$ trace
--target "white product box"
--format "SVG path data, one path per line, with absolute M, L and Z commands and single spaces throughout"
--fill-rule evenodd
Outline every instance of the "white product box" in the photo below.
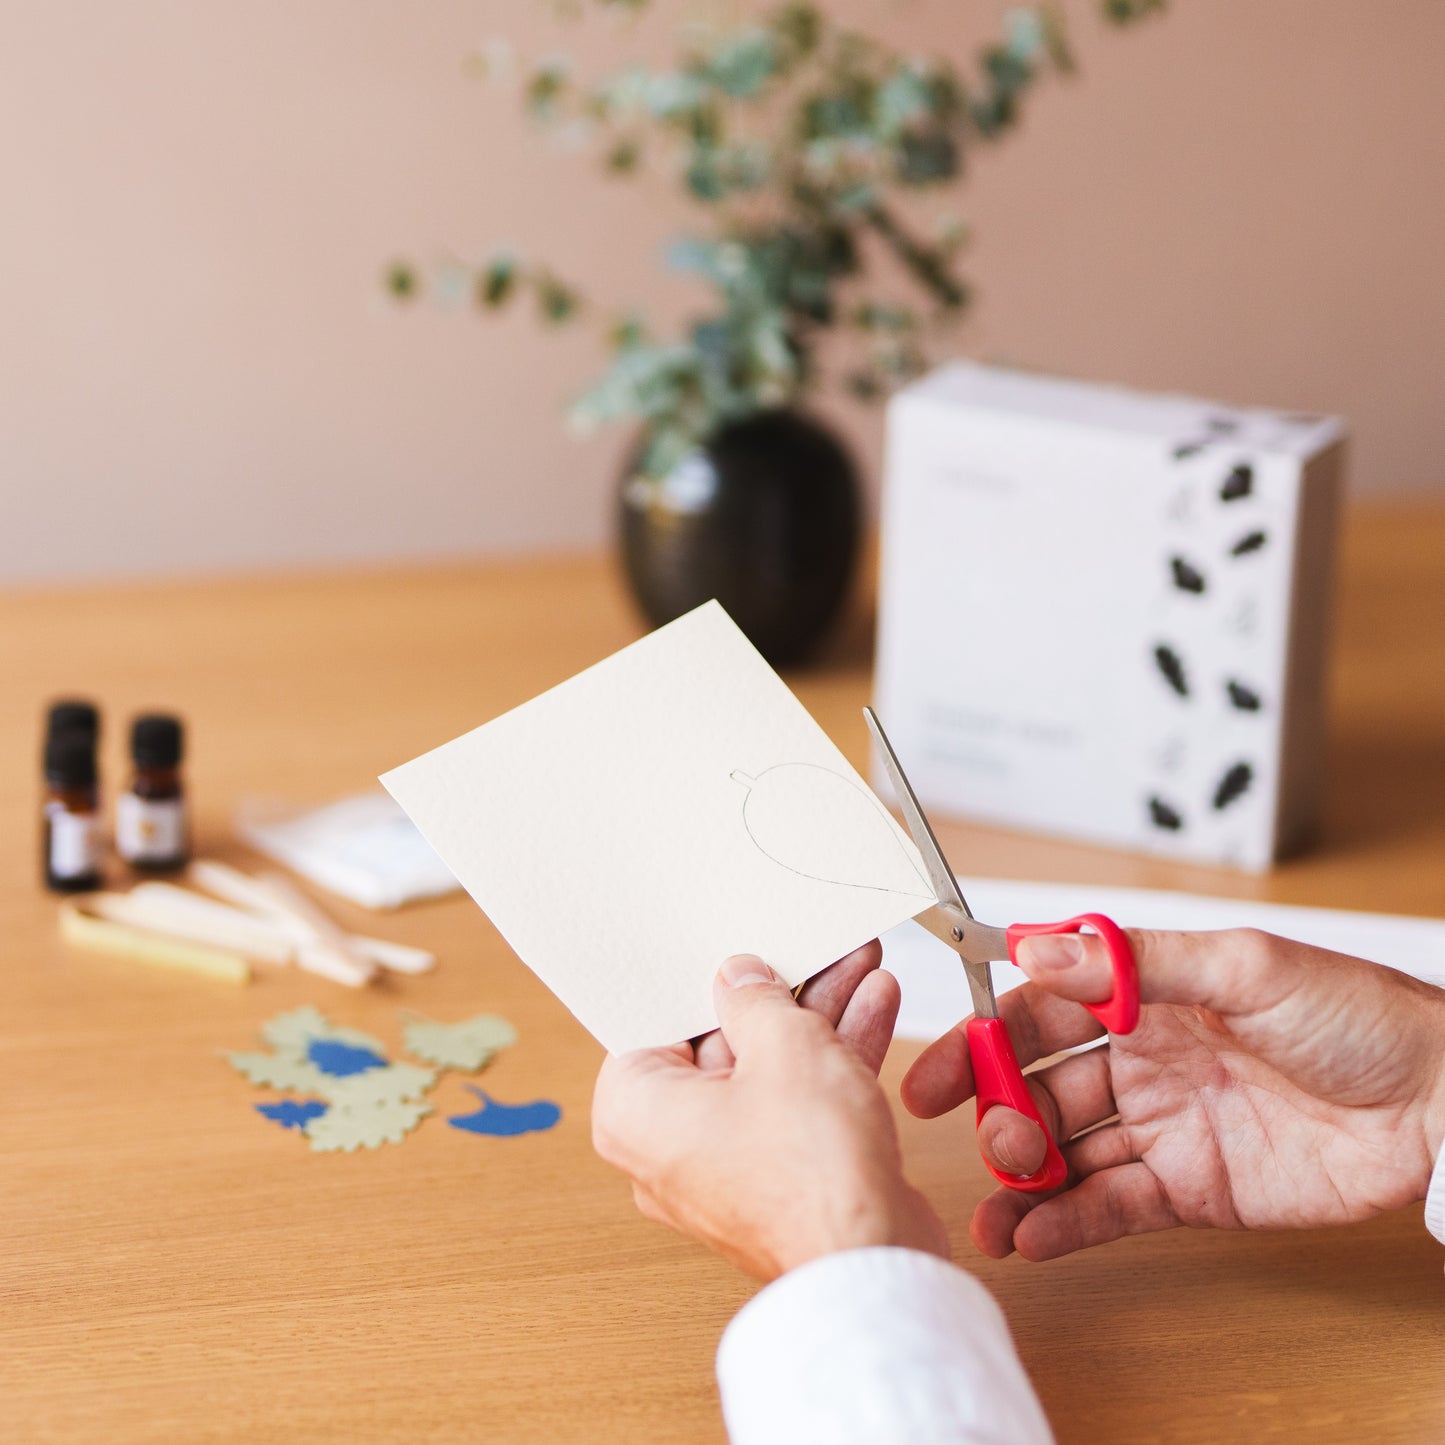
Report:
M 1344 430 L 1338 421 L 1144 394 L 967 364 L 951 364 L 899 394 L 889 406 L 876 708 L 922 801 L 930 810 L 1197 861 L 1260 869 L 1305 840 L 1316 814 L 1321 779 L 1328 617 Z

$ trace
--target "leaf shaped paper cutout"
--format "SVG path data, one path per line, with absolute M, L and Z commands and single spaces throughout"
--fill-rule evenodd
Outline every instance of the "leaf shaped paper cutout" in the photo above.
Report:
M 332 1038 L 313 1038 L 307 1043 L 306 1058 L 329 1076 L 343 1078 L 370 1071 L 386 1068 L 389 1061 L 374 1050 L 357 1046 Z
M 385 1143 L 398 1143 L 425 1117 L 432 1112 L 431 1105 L 419 1102 L 393 1101 L 382 1104 L 336 1105 L 303 1128 L 313 1150 L 320 1152 L 343 1151 L 350 1152 L 360 1148 L 376 1148 Z
M 403 1036 L 407 1052 L 442 1068 L 451 1068 L 474 1072 L 484 1067 L 498 1051 L 515 1044 L 517 1037 L 514 1027 L 505 1019 L 490 1015 L 480 1015 L 458 1023 L 444 1024 L 418 1018 L 405 1027 Z
M 890 817 L 871 793 L 842 774 L 813 763 L 791 763 L 771 766 L 752 778 L 737 770 L 730 776 L 747 790 L 743 806 L 743 823 L 758 850 L 786 869 L 817 881 L 898 893 L 932 901 L 934 895 L 904 847 Z
M 304 1057 L 312 1040 L 332 1040 L 368 1050 L 384 1057 L 386 1048 L 380 1041 L 362 1031 L 335 1025 L 313 1006 L 304 1006 L 276 1016 L 261 1027 L 262 1038 L 278 1052 Z
M 469 1085 L 468 1089 L 482 1101 L 482 1107 L 473 1113 L 448 1117 L 448 1123 L 453 1127 L 473 1133 L 505 1137 L 514 1137 L 525 1133 L 545 1131 L 555 1126 L 561 1118 L 561 1108 L 551 1101 L 540 1100 L 518 1105 L 503 1104 L 493 1099 L 482 1090 Z
M 324 1036 L 330 1025 L 325 1016 L 312 1006 L 305 1006 L 277 1015 L 261 1026 L 261 1036 L 274 1050 L 304 1056 L 307 1046 L 312 1038 Z
M 334 1104 L 347 1107 L 391 1104 L 420 1099 L 436 1081 L 437 1071 L 404 1061 L 342 1077 L 326 1076 L 317 1091 Z
M 322 1072 L 307 1060 L 289 1055 L 260 1052 L 237 1052 L 225 1054 L 228 1063 L 255 1085 L 307 1094 L 323 1094 L 327 1078 Z
M 286 1128 L 303 1129 L 308 1123 L 326 1113 L 329 1105 L 317 1100 L 296 1101 L 292 1100 L 283 1100 L 271 1103 L 259 1103 L 253 1106 L 257 1112 Z

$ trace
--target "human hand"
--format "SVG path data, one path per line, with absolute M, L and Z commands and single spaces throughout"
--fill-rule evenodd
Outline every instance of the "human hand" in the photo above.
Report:
M 1041 1197 L 1001 1188 L 978 1204 L 970 1230 L 985 1254 L 1044 1260 L 1131 1234 L 1174 1227 L 1271 1228 L 1323 1226 L 1360 1220 L 1423 1198 L 1445 1130 L 1445 992 L 1380 966 L 1250 930 L 1190 934 L 1130 930 L 1144 1001 L 1136 1031 L 1032 1074 L 1028 1085 L 1071 1170 L 1063 1189 Z M 1107 998 L 1112 980 L 1102 941 L 1089 935 L 1031 937 L 1020 942 L 1017 960 L 1031 981 L 999 1000 L 1022 1066 L 1100 1036 L 1105 1029 L 1078 1005 Z M 963 1023 L 924 1051 L 902 1082 L 903 1103 L 918 1117 L 937 1117 L 972 1097 L 974 1089 Z M 996 1167 L 1029 1175 L 1041 1165 L 1045 1144 L 1037 1126 L 1015 1111 L 996 1106 L 982 1120 L 978 1145 Z
M 608 1057 L 598 1077 L 593 1104 L 593 1138 L 598 1154 L 630 1175 L 642 1214 L 702 1241 L 759 1279 L 767 1280 L 823 1254 L 873 1245 L 904 1245 L 948 1257 L 947 1236 L 934 1210 L 904 1179 L 896 1126 L 876 1077 L 888 1046 L 900 1002 L 897 982 L 878 968 L 882 950 L 876 941 L 816 976 L 795 1001 L 786 986 L 760 959 L 745 955 L 727 959 L 714 985 L 720 1032 L 693 1043 Z

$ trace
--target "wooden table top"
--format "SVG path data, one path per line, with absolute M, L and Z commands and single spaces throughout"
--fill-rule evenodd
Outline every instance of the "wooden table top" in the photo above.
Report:
M 516 704 L 639 635 L 640 624 L 602 558 L 21 593 L 0 598 L 0 1215 L 0 1438 L 9 1441 L 715 1441 L 722 1438 L 711 1365 L 719 1333 L 753 1287 L 703 1250 L 639 1219 L 624 1182 L 591 1154 L 587 1110 L 600 1050 L 521 965 L 470 901 L 460 897 L 381 916 L 333 904 L 347 924 L 439 951 L 437 972 L 358 993 L 288 970 L 237 988 L 69 950 L 56 938 L 57 901 L 37 885 L 39 716 L 48 698 L 81 692 L 105 707 L 104 777 L 119 783 L 125 719 L 146 707 L 176 708 L 189 720 L 199 851 L 246 864 L 228 822 L 242 795 L 324 801 L 368 786 L 377 773 Z M 949 1222 L 957 1256 L 1001 1299 L 1060 1441 L 1445 1440 L 1443 1257 L 1413 1209 L 1347 1230 L 1258 1236 L 1180 1232 L 1124 1242 L 1046 1266 L 979 1258 L 965 1236 L 971 1208 L 988 1185 L 964 1122 L 901 1120 L 909 1171 Z M 1445 510 L 1351 514 L 1345 533 L 1327 816 L 1319 848 L 1264 879 L 1172 865 L 959 824 L 940 830 L 960 872 L 1182 888 L 1290 902 L 1445 915 Z M 402 1006 L 445 1020 L 491 1010 L 512 1019 L 522 1037 L 484 1077 L 499 1098 L 558 1100 L 565 1114 L 556 1130 L 515 1139 L 475 1138 L 431 1117 L 404 1143 L 354 1155 L 316 1154 L 251 1109 L 261 1096 L 217 1057 L 255 1044 L 259 1023 L 303 1002 L 399 1045 Z M 819 666 L 789 676 L 804 704 L 859 764 L 871 663 L 862 608 Z M 455 1074 L 435 1090 L 439 1115 L 474 1107 Z M 884 1074 L 891 1092 L 917 1046 L 897 1045 Z

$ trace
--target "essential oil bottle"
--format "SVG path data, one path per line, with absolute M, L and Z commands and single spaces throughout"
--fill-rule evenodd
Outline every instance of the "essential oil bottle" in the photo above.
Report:
M 101 883 L 102 827 L 98 796 L 95 735 L 82 731 L 62 729 L 48 733 L 44 762 L 46 793 L 43 815 L 42 852 L 45 882 L 53 891 L 76 892 L 98 888 Z
M 100 715 L 97 706 L 88 700 L 73 698 L 56 700 L 48 707 L 46 731 L 45 735 L 47 744 L 50 738 L 64 732 L 74 732 L 88 736 L 93 751 L 98 748 L 100 729 Z
M 150 714 L 135 718 L 131 734 L 131 754 L 135 770 L 129 789 L 116 799 L 116 847 L 121 857 L 135 869 L 162 871 L 181 868 L 189 858 L 189 832 L 185 794 L 181 774 L 183 751 L 183 729 L 179 718 L 165 714 Z

